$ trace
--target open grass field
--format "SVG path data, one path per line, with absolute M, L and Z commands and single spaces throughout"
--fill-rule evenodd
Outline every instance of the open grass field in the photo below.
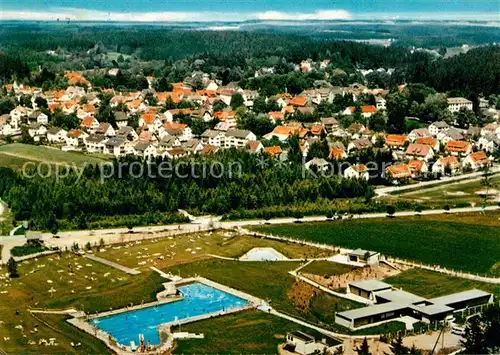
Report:
M 163 279 L 155 273 L 143 273 L 134 277 L 87 259 L 66 253 L 60 256 L 54 255 L 22 262 L 18 267 L 20 278 L 8 279 L 4 268 L 0 277 L 0 348 L 9 353 L 67 353 L 71 352 L 92 353 L 101 353 L 90 340 L 83 335 L 82 346 L 78 351 L 72 348 L 70 344 L 79 332 L 68 324 L 61 323 L 62 317 L 52 320 L 54 330 L 33 317 L 27 309 L 63 309 L 74 308 L 91 313 L 124 307 L 130 303 L 137 304 L 153 301 L 157 292 L 163 289 L 162 285 Z M 39 339 L 48 339 L 53 337 L 57 339 L 58 346 L 50 346 L 38 345 Z M 27 345 L 34 341 L 37 345 Z
M 314 261 L 308 265 L 304 268 L 300 270 L 303 273 L 307 273 L 321 276 L 325 275 L 332 276 L 341 275 L 349 272 L 357 268 L 348 265 L 326 261 Z
M 314 223 L 306 223 L 291 225 L 270 225 L 253 227 L 254 230 L 292 238 L 352 248 L 361 248 L 378 251 L 387 255 L 444 267 L 476 273 L 500 275 L 500 212 L 494 212 L 463 214 L 447 214 L 431 216 L 421 216 L 398 218 L 373 219 Z
M 482 183 L 482 179 L 477 181 L 458 183 L 446 184 L 435 187 L 393 195 L 383 198 L 392 202 L 404 200 L 415 202 L 430 203 L 441 208 L 445 205 L 453 206 L 467 204 L 475 204 L 479 206 L 485 201 L 485 197 L 476 192 L 483 192 L 486 188 Z M 491 185 L 489 192 L 493 192 L 500 190 L 500 175 L 491 176 Z M 498 196 L 493 194 L 488 197 L 487 202 L 493 204 L 498 201 Z
M 500 297 L 500 284 L 492 284 L 474 281 L 450 276 L 435 272 L 414 268 L 416 269 L 410 269 L 399 274 L 383 280 L 394 286 L 423 297 L 430 298 L 444 296 L 453 293 L 474 289 L 478 289 L 495 294 L 496 298 Z
M 313 336 L 317 339 L 321 339 L 321 335 L 314 331 L 283 319 L 255 310 L 250 310 L 234 314 L 193 323 L 182 326 L 180 331 L 187 331 L 193 333 L 204 333 L 205 339 L 194 339 L 178 341 L 174 353 L 179 354 L 218 354 L 276 354 L 278 345 L 285 342 L 286 333 L 290 331 L 301 330 Z
M 18 143 L 14 143 L 0 146 L 0 166 L 7 167 L 17 170 L 21 169 L 24 164 L 28 162 L 32 162 L 36 164 L 45 163 L 55 165 L 64 163 L 73 164 L 77 166 L 81 166 L 85 164 L 97 164 L 106 161 L 92 156 L 74 152 L 64 152 L 56 148 L 52 148 L 43 146 L 30 145 Z
M 96 254 L 101 257 L 132 268 L 147 269 L 151 266 L 163 268 L 182 263 L 210 258 L 209 254 L 213 254 L 233 258 L 238 258 L 254 247 L 272 247 L 289 258 L 317 258 L 331 256 L 330 252 L 312 247 L 301 246 L 295 243 L 288 243 L 245 236 L 240 236 L 235 233 L 220 231 L 222 232 L 198 233 L 181 236 L 117 245 Z

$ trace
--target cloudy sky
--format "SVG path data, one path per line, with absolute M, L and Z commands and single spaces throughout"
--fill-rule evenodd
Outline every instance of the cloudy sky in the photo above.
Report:
M 30 19 L 53 20 L 60 18 L 68 18 L 80 20 L 151 21 L 211 21 L 218 20 L 223 21 L 257 19 L 298 20 L 367 19 L 391 19 L 395 18 L 430 19 L 456 19 L 500 21 L 500 0 L 494 0 L 306 0 L 148 0 L 0 0 L 0 19 Z

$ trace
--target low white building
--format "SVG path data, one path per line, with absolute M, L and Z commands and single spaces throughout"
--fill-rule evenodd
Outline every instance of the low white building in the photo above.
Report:
M 453 97 L 447 99 L 448 105 L 448 110 L 451 112 L 457 112 L 463 109 L 473 110 L 473 105 L 472 101 L 469 100 L 462 97 Z
M 347 168 L 344 172 L 344 177 L 347 178 L 351 178 L 369 180 L 369 172 L 368 168 L 364 165 L 363 164 L 359 164 L 357 165 L 353 165 Z
M 47 131 L 47 139 L 49 142 L 56 143 L 62 143 L 66 142 L 67 136 L 67 131 L 61 128 L 52 128 Z

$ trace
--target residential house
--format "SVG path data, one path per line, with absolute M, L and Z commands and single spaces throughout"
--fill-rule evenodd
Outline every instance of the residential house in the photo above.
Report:
M 0 126 L 1 134 L 4 136 L 9 136 L 15 133 L 15 132 L 10 123 L 10 116 L 7 114 L 3 114 L 5 115 L 0 116 Z
M 311 126 L 310 131 L 311 135 L 318 137 L 319 137 L 326 133 L 323 126 L 319 124 L 316 124 Z
M 88 132 L 92 133 L 96 132 L 95 131 L 99 126 L 99 122 L 94 117 L 90 116 L 86 117 L 80 122 L 80 127 L 87 130 Z
M 390 134 L 385 137 L 385 145 L 391 149 L 403 149 L 405 144 L 407 140 L 407 136 L 401 135 Z
M 85 147 L 87 152 L 90 153 L 103 153 L 105 148 L 105 143 L 107 139 L 104 135 L 92 134 L 85 138 Z
M 262 152 L 271 156 L 272 157 L 281 157 L 283 153 L 283 151 L 281 147 L 279 146 L 268 146 L 270 147 L 265 147 Z
M 116 133 L 116 137 L 128 139 L 126 140 L 130 141 L 134 141 L 138 139 L 139 137 L 137 133 L 132 127 L 128 126 L 122 126 L 124 127 L 120 127 L 115 133 Z
M 480 151 L 473 153 L 469 154 L 466 158 L 463 159 L 462 163 L 462 167 L 464 168 L 469 167 L 473 170 L 477 170 L 486 166 L 490 163 L 488 157 L 484 151 Z
M 161 139 L 159 143 L 159 149 L 163 150 L 167 150 L 181 147 L 182 144 L 178 137 L 169 135 L 164 135 Z
M 369 139 L 361 138 L 363 139 L 359 139 L 352 141 L 348 144 L 347 151 L 349 154 L 353 151 L 359 151 L 371 148 L 373 147 L 372 143 Z
M 376 110 L 386 110 L 386 100 L 384 98 L 380 96 L 376 96 L 375 98 L 376 104 Z
M 323 118 L 321 119 L 321 123 L 323 126 L 327 134 L 328 133 L 332 133 L 334 129 L 335 128 L 339 127 L 339 123 L 336 119 L 332 117 L 327 117 L 329 118 Z
M 469 142 L 461 141 L 456 141 L 450 140 L 447 144 L 445 148 L 445 151 L 452 154 L 453 155 L 458 155 L 465 156 L 470 154 L 472 150 L 472 146 Z
M 288 140 L 291 136 L 298 134 L 300 138 L 304 138 L 307 133 L 307 129 L 301 127 L 283 126 L 276 126 L 273 130 L 273 131 L 263 136 L 266 140 L 270 140 L 274 138 L 275 137 L 280 141 L 284 141 Z
M 105 135 L 103 136 L 107 137 L 113 137 L 117 134 L 111 124 L 105 122 L 101 122 L 95 131 L 95 134 Z
M 460 164 L 457 159 L 456 156 L 448 156 L 446 157 L 442 157 L 435 162 L 432 167 L 432 172 L 436 174 L 438 173 L 444 175 L 446 171 L 446 167 L 449 167 L 450 171 L 452 175 L 456 173 L 459 169 L 460 168 Z
M 178 116 L 187 116 L 192 114 L 193 112 L 193 110 L 189 109 L 173 109 L 165 111 L 164 116 L 166 122 L 173 122 L 175 117 Z
M 449 128 L 450 127 L 446 122 L 442 121 L 438 121 L 429 125 L 428 130 L 431 135 L 435 137 L 441 132 Z
M 424 138 L 432 136 L 427 128 L 418 128 L 420 129 L 415 129 L 411 131 L 408 135 L 408 139 L 410 142 L 414 142 L 419 138 Z
M 366 130 L 365 126 L 359 123 L 353 123 L 347 128 L 347 132 L 353 137 L 358 137 L 358 139 L 365 130 L 366 132 Z
M 48 116 L 44 113 L 38 110 L 33 110 L 28 116 L 29 121 L 34 121 L 37 123 L 44 124 L 44 125 L 48 124 Z
M 89 135 L 85 132 L 83 130 L 77 129 L 72 129 L 67 133 L 66 144 L 68 146 L 77 147 L 81 145 L 84 145 L 86 139 Z
M 199 153 L 203 149 L 203 145 L 199 139 L 196 139 L 194 138 L 182 143 L 182 148 L 190 154 L 195 154 Z
M 200 152 L 200 154 L 205 155 L 209 154 L 213 154 L 217 152 L 219 149 L 218 147 L 210 144 L 206 144 Z
M 307 162 L 305 164 L 306 169 L 310 170 L 314 169 L 319 172 L 320 171 L 326 171 L 329 169 L 330 165 L 325 159 L 315 157 Z
M 429 145 L 413 143 L 407 147 L 406 154 L 406 156 L 411 159 L 421 160 L 428 161 L 434 157 L 434 152 L 430 146 Z
M 295 107 L 304 107 L 306 106 L 308 102 L 308 98 L 306 97 L 300 96 L 296 96 L 290 100 L 288 104 Z
M 257 140 L 250 140 L 249 142 L 248 140 L 246 147 L 249 152 L 254 154 L 257 153 L 261 153 L 264 148 L 261 142 Z
M 453 97 L 447 99 L 448 106 L 448 110 L 451 112 L 457 112 L 463 109 L 473 110 L 473 102 L 462 97 Z
M 145 127 L 147 128 L 149 132 L 154 133 L 159 131 L 162 125 L 161 121 L 157 116 L 155 112 L 146 112 L 148 113 L 143 113 L 139 119 L 139 127 Z
M 31 123 L 28 127 L 28 132 L 29 136 L 33 138 L 35 142 L 39 142 L 41 138 L 41 137 L 45 137 L 47 133 L 47 128 L 45 124 L 37 123 Z
M 120 111 L 118 111 L 114 113 L 115 121 L 118 128 L 124 127 L 127 126 L 128 122 L 128 116 L 126 112 Z
M 340 160 L 347 158 L 347 155 L 345 149 L 335 148 L 337 147 L 333 147 L 330 149 L 329 158 L 329 159 Z
M 150 159 L 156 157 L 157 155 L 157 149 L 154 145 L 149 142 L 141 141 L 138 142 L 138 143 L 134 145 L 134 148 L 136 155 L 140 156 L 146 159 Z
M 229 123 L 232 127 L 236 127 L 237 123 L 236 116 L 234 111 L 219 111 L 213 113 L 213 117 L 221 121 L 224 121 Z
M 492 134 L 480 137 L 477 143 L 477 147 L 480 149 L 485 151 L 489 153 L 493 153 L 499 150 L 500 148 L 500 137 L 493 135 L 490 135 Z
M 211 145 L 217 147 L 221 147 L 221 146 L 224 142 L 224 137 L 225 137 L 223 132 L 208 129 L 200 136 L 201 140 L 204 145 Z
M 256 135 L 250 131 L 246 130 L 236 129 L 230 129 L 225 133 L 224 142 L 224 148 L 230 148 L 232 147 L 241 148 L 245 147 L 248 141 L 256 141 Z
M 47 140 L 52 143 L 63 143 L 66 141 L 67 135 L 67 131 L 61 128 L 54 127 L 47 130 Z
M 406 164 L 399 164 L 395 165 L 392 165 L 386 168 L 386 177 L 388 178 L 395 183 L 396 183 L 401 180 L 405 179 L 409 179 L 412 177 L 412 173 L 409 166 Z
M 165 136 L 174 136 L 178 138 L 181 142 L 190 140 L 193 137 L 191 128 L 187 125 L 182 123 L 171 122 L 173 123 L 165 123 L 161 128 L 158 135 L 162 138 Z
M 461 131 L 453 127 L 451 127 L 441 132 L 437 135 L 437 139 L 444 144 L 447 144 L 450 140 L 454 140 L 456 141 L 460 140 L 464 140 L 465 138 Z
M 375 114 L 377 110 L 376 106 L 372 105 L 365 105 L 361 106 L 361 115 L 366 118 L 370 118 L 373 114 Z
M 22 106 L 17 106 L 17 107 L 10 111 L 10 124 L 13 130 L 18 130 L 23 119 L 27 117 L 29 113 L 27 108 L 26 108 Z
M 353 165 L 347 168 L 344 172 L 344 177 L 350 179 L 348 178 L 360 179 L 369 180 L 369 171 L 367 167 L 363 164 L 359 164 L 357 165 Z
M 428 172 L 428 166 L 426 162 L 422 160 L 410 160 L 408 163 L 413 178 L 418 177 Z
M 187 156 L 188 154 L 189 156 L 189 152 L 182 148 L 173 148 L 175 149 L 170 149 L 163 152 L 162 156 L 165 158 L 172 159 L 170 160 L 177 159 Z
M 269 112 L 268 115 L 272 123 L 274 124 L 278 121 L 284 121 L 285 117 L 283 112 L 279 111 L 271 111 L 273 112 Z
M 107 154 L 111 154 L 115 156 L 115 157 L 119 157 L 125 155 L 126 153 L 125 146 L 128 141 L 124 138 L 116 137 L 112 137 L 107 140 L 104 145 L 104 152 Z
M 494 135 L 496 135 L 500 137 L 500 124 L 495 123 L 491 123 L 486 125 L 481 129 L 481 136 Z
M 421 144 L 430 146 L 435 152 L 438 152 L 440 148 L 440 143 L 436 138 L 428 137 L 425 137 L 421 138 L 417 138 L 415 142 L 417 144 Z

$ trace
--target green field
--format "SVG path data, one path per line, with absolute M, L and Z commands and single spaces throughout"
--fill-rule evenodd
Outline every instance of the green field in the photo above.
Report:
M 94 157 L 93 156 L 75 152 L 64 152 L 59 149 L 42 146 L 30 145 L 17 143 L 0 146 L 0 167 L 8 167 L 16 170 L 21 169 L 25 163 L 30 162 L 37 164 L 43 163 L 47 163 L 51 165 L 55 165 L 64 163 L 73 164 L 77 166 L 82 166 L 85 164 L 96 164 L 103 163 L 105 160 Z
M 482 180 L 469 182 L 446 184 L 416 191 L 402 193 L 385 197 L 384 199 L 391 202 L 401 201 L 401 200 L 431 204 L 441 208 L 446 205 L 453 206 L 457 206 L 474 203 L 478 206 L 485 202 L 485 197 L 476 193 L 484 191 L 487 188 L 482 184 Z M 500 189 L 500 175 L 491 176 L 491 182 L 490 193 Z M 488 199 L 488 203 L 493 204 L 497 201 L 495 195 L 491 195 Z
M 285 342 L 286 333 L 290 331 L 301 330 L 313 336 L 317 339 L 321 339 L 321 335 L 315 331 L 301 326 L 278 317 L 255 310 L 251 310 L 230 315 L 188 324 L 181 327 L 180 331 L 187 331 L 191 333 L 204 333 L 204 339 L 194 339 L 178 341 L 174 353 L 179 354 L 191 354 L 195 353 L 202 354 L 276 354 L 278 345 Z
M 398 218 L 372 219 L 330 222 L 308 223 L 289 225 L 271 225 L 252 227 L 257 231 L 298 239 L 353 248 L 361 248 L 378 251 L 387 255 L 469 272 L 500 275 L 500 271 L 498 267 L 500 259 L 500 212 L 488 212 L 484 214 L 448 214 L 432 216 L 421 216 Z
M 155 300 L 156 293 L 163 289 L 162 284 L 164 280 L 157 274 L 151 272 L 133 276 L 81 257 L 66 253 L 59 256 L 55 254 L 47 257 L 26 261 L 18 265 L 20 277 L 15 279 L 3 278 L 7 271 L 3 268 L 0 285 L 0 348 L 9 353 L 67 353 L 71 352 L 92 353 L 101 353 L 99 342 L 94 340 L 94 345 L 88 337 L 63 322 L 63 316 L 56 316 L 48 323 L 53 324 L 52 328 L 45 325 L 31 315 L 27 309 L 61 309 L 74 308 L 91 313 L 124 307 L 131 303 L 138 304 Z M 41 345 L 27 345 L 31 341 L 37 342 L 42 338 L 47 339 L 55 336 L 59 345 L 48 347 Z M 74 349 L 70 344 L 76 337 L 82 344 L 82 348 Z M 44 319 L 52 316 L 42 315 Z M 15 328 L 21 324 L 22 329 Z M 10 338 L 5 341 L 3 337 Z
M 326 275 L 331 276 L 341 275 L 349 272 L 358 268 L 347 265 L 328 261 L 315 261 L 308 265 L 304 268 L 299 271 L 302 273 L 307 273 L 322 276 Z
M 384 281 L 396 287 L 423 297 L 428 298 L 438 297 L 472 289 L 478 289 L 495 294 L 497 298 L 500 297 L 500 285 L 480 282 L 454 277 L 435 272 L 418 269 L 411 269 L 386 279 Z
M 218 231 L 220 232 L 198 233 L 180 236 L 170 239 L 144 241 L 139 244 L 133 243 L 120 245 L 97 253 L 97 255 L 108 260 L 113 261 L 132 268 L 148 269 L 152 265 L 161 268 L 196 260 L 210 258 L 209 254 L 213 254 L 233 258 L 238 258 L 253 248 L 258 247 L 272 247 L 287 257 L 292 258 L 317 258 L 330 256 L 331 252 L 312 247 L 302 246 L 295 243 L 288 243 L 239 235 L 235 233 Z

